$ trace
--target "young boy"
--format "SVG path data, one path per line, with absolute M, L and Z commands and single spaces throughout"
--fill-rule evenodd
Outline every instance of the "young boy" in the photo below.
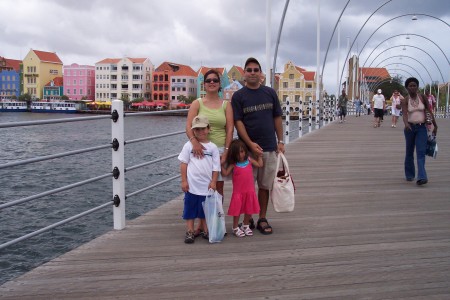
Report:
M 181 162 L 180 168 L 181 174 L 181 186 L 184 193 L 185 191 L 183 217 L 186 222 L 187 231 L 185 238 L 185 243 L 194 243 L 194 222 L 197 217 L 203 226 L 204 238 L 208 238 L 207 228 L 202 204 L 205 200 L 209 189 L 215 190 L 218 177 L 218 173 L 221 169 L 219 151 L 216 145 L 208 140 L 208 135 L 210 128 L 208 119 L 205 116 L 199 115 L 192 120 L 192 127 L 195 138 L 204 146 L 204 154 L 203 158 L 196 158 L 192 152 L 192 145 L 190 141 L 185 144 L 178 158 Z

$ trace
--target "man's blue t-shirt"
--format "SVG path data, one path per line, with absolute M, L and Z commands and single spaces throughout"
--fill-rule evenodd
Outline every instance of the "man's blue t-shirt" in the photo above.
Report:
M 258 89 L 251 89 L 247 87 L 244 87 L 234 93 L 231 101 L 233 109 L 235 121 L 239 120 L 242 121 L 251 140 L 256 143 L 262 148 L 264 152 L 272 151 L 276 151 L 277 149 L 276 133 L 274 123 L 274 118 L 282 115 L 282 109 L 275 90 L 269 87 L 261 85 Z

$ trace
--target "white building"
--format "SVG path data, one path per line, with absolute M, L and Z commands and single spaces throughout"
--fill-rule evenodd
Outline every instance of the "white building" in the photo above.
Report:
M 130 58 L 126 57 L 121 59 L 112 58 L 108 58 L 98 62 L 95 65 L 95 83 L 96 81 L 95 91 L 96 101 L 109 101 L 118 99 L 125 100 L 125 99 L 132 100 L 139 98 L 150 100 L 151 98 L 151 83 L 154 67 L 149 58 Z

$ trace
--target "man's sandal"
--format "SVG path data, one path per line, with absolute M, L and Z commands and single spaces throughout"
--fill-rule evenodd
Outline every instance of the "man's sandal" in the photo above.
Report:
M 237 237 L 242 238 L 240 237 L 245 237 L 245 235 L 244 231 L 242 231 L 240 227 L 235 227 L 237 228 L 232 228 L 233 234 Z
M 273 233 L 273 229 L 272 228 L 268 222 L 266 218 L 260 218 L 257 222 L 257 226 L 256 228 L 262 233 L 260 234 L 268 235 Z M 266 223 L 266 225 L 262 225 L 261 223 Z M 269 231 L 267 230 L 270 229 Z

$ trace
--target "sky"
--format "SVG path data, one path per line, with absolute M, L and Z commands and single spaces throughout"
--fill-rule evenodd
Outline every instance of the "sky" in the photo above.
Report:
M 266 28 L 267 21 L 266 0 L 166 0 L 162 1 L 140 0 L 126 1 L 118 0 L 0 0 L 0 56 L 22 60 L 30 49 L 52 52 L 56 52 L 65 66 L 73 63 L 92 65 L 106 58 L 147 57 L 157 67 L 164 61 L 189 65 L 196 71 L 201 66 L 230 68 L 234 65 L 242 66 L 249 56 L 256 57 L 262 65 L 263 70 L 273 66 L 275 47 L 286 1 L 270 0 L 270 59 L 266 59 Z M 324 88 L 333 93 L 345 79 L 347 71 L 343 69 L 347 54 L 360 56 L 360 66 L 386 67 L 392 76 L 399 75 L 405 79 L 411 76 L 417 77 L 421 85 L 436 81 L 440 83 L 449 81 L 450 71 L 448 60 L 450 56 L 450 6 L 447 0 L 299 0 L 291 0 L 288 4 L 280 38 L 276 62 L 276 72 L 281 72 L 288 61 L 309 71 L 317 71 L 317 30 L 318 8 L 320 3 L 320 71 L 323 75 Z M 342 12 L 340 25 L 332 37 L 333 31 Z M 410 20 L 415 13 L 417 21 Z

